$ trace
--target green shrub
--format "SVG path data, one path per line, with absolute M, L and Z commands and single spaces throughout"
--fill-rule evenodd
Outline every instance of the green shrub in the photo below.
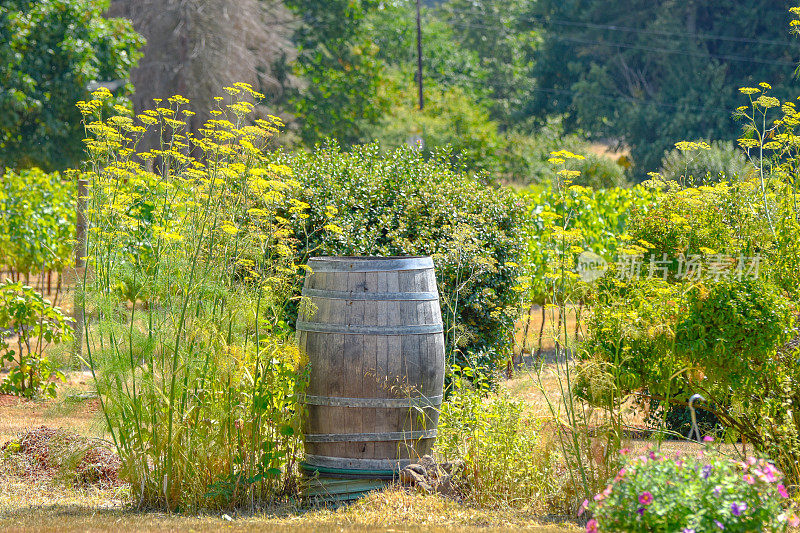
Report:
M 612 159 L 608 157 L 587 152 L 584 159 L 577 163 L 574 168 L 582 173 L 572 181 L 575 185 L 579 185 L 595 189 L 606 189 L 616 187 L 623 187 L 628 184 L 626 179 L 624 167 Z
M 735 394 L 746 398 L 763 390 L 762 372 L 772 372 L 775 351 L 784 343 L 791 326 L 792 317 L 788 301 L 771 283 L 747 278 L 741 280 L 726 278 L 714 283 L 697 286 L 688 292 L 687 312 L 683 314 L 675 329 L 677 352 L 686 358 L 687 364 L 703 367 L 706 392 L 715 391 L 714 397 L 728 394 L 731 388 L 735 390 Z
M 44 354 L 45 349 L 71 338 L 71 332 L 66 318 L 59 308 L 53 306 L 37 292 L 20 282 L 14 283 L 8 280 L 0 286 L 0 361 L 10 364 L 10 371 L 0 386 L 0 392 L 32 398 L 42 394 L 53 397 L 56 395 L 56 382 L 50 378 L 55 378 L 64 381 L 64 375 L 53 366 Z
M 130 71 L 135 65 L 144 41 L 133 29 L 131 22 L 120 18 L 106 18 L 103 14 L 110 4 L 110 0 L 5 0 L 0 7 L 0 80 L 3 90 L 0 94 L 0 169 L 7 166 L 19 169 L 36 166 L 54 170 L 67 168 L 81 161 L 84 133 L 75 102 L 88 96 L 88 87 L 92 82 L 122 80 L 124 84 L 113 99 L 114 104 L 131 105 L 125 95 L 133 89 L 127 81 Z
M 787 531 L 789 525 L 796 526 L 799 519 L 792 513 L 784 512 L 781 501 L 789 494 L 781 481 L 782 476 L 771 463 L 751 457 L 742 463 L 710 453 L 667 457 L 658 451 L 629 459 L 603 493 L 596 495 L 592 503 L 584 502 L 583 508 L 592 509 L 594 516 L 587 525 L 586 532 L 682 532 L 687 533 L 717 531 L 747 532 L 762 531 Z
M 500 145 L 501 167 L 501 175 L 509 182 L 521 185 L 538 184 L 553 184 L 553 170 L 549 160 L 552 152 L 565 149 L 578 154 L 585 154 L 585 159 L 573 162 L 572 168 L 581 171 L 581 175 L 576 177 L 572 183 L 596 189 L 628 186 L 625 174 L 625 166 L 609 157 L 592 153 L 590 143 L 576 135 L 566 135 L 558 123 L 549 123 L 533 134 L 517 131 L 508 131 L 503 134 Z
M 408 146 L 383 155 L 377 145 L 358 146 L 344 154 L 335 143 L 310 153 L 278 154 L 277 161 L 289 166 L 303 186 L 296 199 L 310 206 L 307 217 L 292 217 L 292 230 L 305 255 L 432 255 L 436 266 L 450 360 L 472 365 L 496 361 L 508 355 L 519 301 L 512 287 L 516 284 L 521 251 L 519 236 L 524 207 L 512 191 L 488 185 L 451 169 L 447 153 L 438 153 L 428 159 Z M 335 212 L 336 231 L 324 231 L 332 219 L 326 213 Z
M 708 187 L 681 189 L 673 188 L 654 197 L 646 212 L 637 209 L 632 212 L 627 230 L 630 237 L 628 244 L 634 252 L 642 255 L 641 277 L 648 277 L 649 260 L 661 261 L 665 254 L 669 271 L 669 281 L 675 283 L 693 281 L 685 277 L 690 259 L 698 260 L 706 276 L 712 267 L 724 266 L 728 271 L 719 277 L 727 278 L 720 284 L 714 285 L 717 289 L 730 281 L 730 276 L 735 276 L 741 262 L 748 262 L 760 256 L 760 275 L 763 280 L 772 280 L 784 287 L 792 284 L 787 279 L 788 269 L 779 270 L 781 266 L 792 261 L 791 254 L 778 251 L 782 249 L 789 251 L 787 246 L 773 244 L 766 221 L 753 206 L 759 203 L 757 182 L 749 181 L 732 184 L 721 183 Z M 672 405 L 665 414 L 669 429 L 685 435 L 688 413 L 683 405 Z M 674 286 L 669 289 L 675 293 L 668 302 L 679 302 L 684 310 L 690 305 L 685 299 L 684 289 Z M 691 393 L 680 386 L 672 389 L 672 394 L 685 400 Z M 650 406 L 652 414 L 660 404 L 663 411 L 665 404 L 656 400 Z M 779 238 L 790 244 L 793 239 L 790 232 Z M 717 417 L 714 413 L 703 412 L 712 423 Z M 717 398 L 721 405 L 731 407 L 726 398 Z M 714 321 L 716 309 L 703 318 Z M 774 294 L 771 284 L 767 282 L 767 294 Z M 657 321 L 649 326 L 657 329 L 663 327 Z M 781 223 L 791 225 L 793 219 L 788 217 Z M 598 317 L 608 313 L 608 309 L 598 311 Z M 669 328 L 677 327 L 677 322 L 669 321 Z M 743 280 L 738 284 L 744 287 L 751 280 Z M 638 308 L 639 304 L 631 302 L 631 308 Z M 725 314 L 735 324 L 741 323 Z
M 616 395 L 642 389 L 661 397 L 668 396 L 673 385 L 670 378 L 675 369 L 660 362 L 670 350 L 673 343 L 671 330 L 682 312 L 680 292 L 659 279 L 642 281 L 638 283 L 621 283 L 609 275 L 598 281 L 595 296 L 595 304 L 587 320 L 587 337 L 578 355 L 580 362 L 574 391 L 596 405 L 609 406 Z
M 676 148 L 666 153 L 663 158 L 659 172 L 664 179 L 680 183 L 686 186 L 708 185 L 725 181 L 731 182 L 744 181 L 755 175 L 756 170 L 746 157 L 744 152 L 729 142 L 714 141 L 709 144 L 704 142 L 694 143 L 678 143 Z
M 650 409 L 669 404 L 680 411 L 693 393 L 700 393 L 706 401 L 700 406 L 714 415 L 730 440 L 742 438 L 776 462 L 794 480 L 799 473 L 796 468 L 799 447 L 800 425 L 784 407 L 800 395 L 796 382 L 800 372 L 794 359 L 797 350 L 779 351 L 792 327 L 792 309 L 784 294 L 769 280 L 731 277 L 682 283 L 670 283 L 657 279 L 622 282 L 609 275 L 598 283 L 595 306 L 588 322 L 587 339 L 583 346 L 575 392 L 598 405 L 606 405 L 612 392 L 642 392 L 646 398 L 657 400 Z M 667 416 L 666 421 L 681 422 L 681 416 Z M 680 433 L 682 427 L 666 427 Z

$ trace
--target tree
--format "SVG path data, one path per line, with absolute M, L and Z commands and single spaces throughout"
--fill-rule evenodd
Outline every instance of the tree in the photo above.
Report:
M 446 89 L 459 87 L 479 100 L 487 95 L 486 83 L 489 72 L 480 65 L 480 58 L 476 52 L 462 47 L 453 29 L 440 15 L 438 11 L 422 8 L 423 74 L 425 90 L 432 82 Z M 416 6 L 412 0 L 394 0 L 383 3 L 370 13 L 368 19 L 370 32 L 379 49 L 378 56 L 399 73 L 403 80 L 399 84 L 400 88 L 417 79 Z M 418 106 L 418 101 L 415 95 L 408 104 Z
M 486 97 L 492 119 L 498 122 L 502 129 L 509 129 L 519 124 L 523 117 L 521 113 L 522 103 L 533 88 L 534 82 L 531 72 L 532 66 L 531 57 L 539 42 L 538 29 L 533 25 L 519 23 L 526 3 L 519 0 L 492 1 L 488 0 L 448 0 L 439 7 L 440 16 L 451 28 L 458 46 L 477 55 L 479 67 L 484 73 Z
M 384 76 L 385 64 L 378 57 L 378 47 L 372 41 L 366 22 L 366 14 L 377 5 L 377 0 L 287 0 L 285 4 L 302 18 L 293 37 L 298 50 L 295 72 L 305 79 L 305 86 L 294 93 L 291 100 L 301 125 L 301 137 L 309 145 L 325 137 L 334 137 L 343 144 L 347 145 L 363 141 L 363 126 L 376 122 L 390 104 L 382 87 L 388 82 Z
M 455 87 L 461 88 L 480 104 L 487 106 L 491 118 L 504 130 L 512 128 L 523 118 L 520 114 L 521 103 L 533 87 L 530 58 L 532 51 L 538 40 L 534 31 L 520 26 L 517 21 L 524 3 L 517 0 L 490 2 L 483 0 L 449 0 L 435 7 L 422 10 L 423 75 L 426 86 L 432 82 L 445 90 Z M 386 63 L 395 67 L 409 80 L 415 79 L 417 64 L 415 3 L 407 0 L 392 0 L 381 4 L 369 17 L 373 39 L 379 47 L 379 55 Z
M 96 0 L 11 0 L 0 5 L 0 126 L 0 167 L 22 168 L 36 166 L 51 170 L 63 169 L 76 164 L 82 157 L 84 132 L 76 102 L 88 98 L 90 82 L 122 80 L 124 84 L 115 91 L 114 104 L 125 104 L 131 86 L 127 82 L 130 71 L 138 57 L 138 49 L 144 42 L 125 20 L 103 18 L 102 13 L 109 3 Z
M 526 113 L 541 120 L 554 114 L 563 114 L 569 129 L 582 131 L 595 138 L 615 138 L 630 147 L 637 177 L 642 178 L 648 170 L 656 170 L 664 152 L 678 140 L 716 139 L 734 141 L 741 127 L 731 118 L 732 111 L 744 102 L 736 89 L 763 81 L 772 84 L 778 97 L 787 97 L 795 59 L 800 48 L 789 36 L 789 2 L 770 0 L 722 0 L 715 2 L 702 2 L 698 0 L 629 0 L 614 2 L 599 0 L 539 0 L 524 17 L 530 24 L 542 25 L 545 29 L 543 45 L 534 53 L 537 87 L 527 103 Z
M 248 83 L 265 96 L 264 104 L 258 106 L 253 118 L 264 118 L 269 114 L 279 114 L 285 105 L 285 90 L 297 81 L 280 65 L 294 58 L 293 46 L 289 43 L 291 15 L 277 0 L 112 0 L 110 14 L 129 19 L 135 29 L 147 39 L 143 57 L 130 76 L 136 91 L 132 99 L 137 112 L 152 108 L 154 98 L 164 99 L 177 94 L 187 97 L 198 114 L 188 118 L 190 131 L 196 133 L 211 116 L 209 111 L 215 107 L 214 97 L 224 95 L 223 88 L 238 82 Z M 157 139 L 150 137 L 146 141 L 151 148 L 157 145 Z

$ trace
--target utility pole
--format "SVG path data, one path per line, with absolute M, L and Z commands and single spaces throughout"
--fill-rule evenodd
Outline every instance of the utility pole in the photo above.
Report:
M 420 0 L 416 0 L 416 14 L 417 36 L 418 69 L 417 73 L 418 83 L 419 109 L 423 110 L 424 106 L 423 93 L 422 57 L 422 35 L 421 28 L 420 5 Z

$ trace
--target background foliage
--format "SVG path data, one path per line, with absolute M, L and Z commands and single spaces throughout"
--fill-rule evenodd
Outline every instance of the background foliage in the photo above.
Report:
M 0 178 L 0 255 L 0 265 L 21 274 L 53 270 L 61 272 L 74 261 L 72 255 L 75 232 L 75 183 L 72 178 L 64 178 L 58 173 L 47 174 L 36 168 L 17 172 L 7 170 Z
M 388 103 L 381 88 L 386 83 L 383 63 L 378 57 L 378 47 L 373 43 L 367 30 L 366 15 L 378 3 L 373 0 L 337 0 L 333 2 L 321 0 L 290 0 L 286 3 L 302 20 L 293 37 L 299 53 L 294 67 L 298 76 L 305 77 L 306 83 L 303 89 L 294 93 L 292 100 L 296 114 L 301 115 L 301 137 L 308 146 L 326 137 L 332 137 L 347 145 L 363 140 L 362 126 L 377 121 L 386 110 Z
M 791 2 L 763 0 L 744 2 L 729 0 L 712 3 L 632 0 L 611 3 L 601 0 L 544 0 L 529 4 L 525 17 L 529 23 L 543 25 L 542 45 L 536 50 L 533 60 L 537 89 L 527 103 L 528 113 L 543 118 L 554 114 L 563 115 L 569 128 L 582 131 L 592 138 L 612 137 L 629 146 L 636 166 L 635 175 L 641 179 L 649 171 L 657 168 L 664 152 L 679 140 L 704 138 L 734 141 L 740 128 L 730 117 L 731 111 L 741 104 L 736 89 L 768 80 L 782 98 L 789 97 L 799 44 L 788 33 Z
M 103 13 L 108 7 L 108 2 L 92 0 L 14 0 L 0 5 L 0 80 L 3 90 L 0 94 L 0 167 L 24 168 L 34 166 L 50 169 L 62 169 L 78 164 L 83 152 L 83 133 L 76 102 L 89 96 L 89 82 L 122 80 L 123 84 L 112 103 L 125 105 L 132 86 L 126 83 L 130 72 L 139 56 L 138 51 L 143 42 L 127 20 L 103 18 Z

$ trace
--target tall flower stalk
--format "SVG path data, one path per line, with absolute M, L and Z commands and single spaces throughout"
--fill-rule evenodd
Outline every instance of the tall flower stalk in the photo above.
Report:
M 187 132 L 188 101 L 178 95 L 135 117 L 125 108 L 114 106 L 116 114 L 106 119 L 108 91 L 97 91 L 91 101 L 79 103 L 86 127 L 89 164 L 87 266 L 81 286 L 86 331 L 84 352 L 95 380 L 107 426 L 123 462 L 122 470 L 141 506 L 181 509 L 213 508 L 258 503 L 292 491 L 299 445 L 300 411 L 294 397 L 305 381 L 302 359 L 283 323 L 282 314 L 298 272 L 293 244 L 285 227 L 293 217 L 304 217 L 302 202 L 287 199 L 287 192 L 299 187 L 288 168 L 267 163 L 265 150 L 281 124 L 277 118 L 249 119 L 259 94 L 243 83 L 227 88 L 229 99 L 221 98 L 198 137 Z M 161 139 L 156 149 L 137 153 L 137 144 L 148 133 Z

